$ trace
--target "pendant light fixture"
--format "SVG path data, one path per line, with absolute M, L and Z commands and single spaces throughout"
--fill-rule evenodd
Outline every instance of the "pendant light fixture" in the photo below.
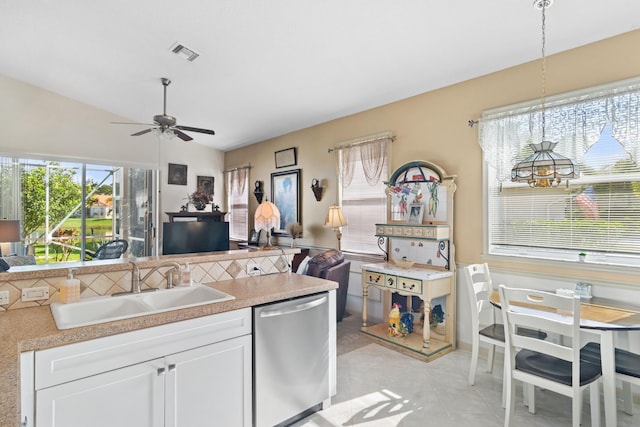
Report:
M 542 142 L 535 144 L 529 144 L 534 153 L 515 165 L 512 170 L 511 177 L 512 182 L 527 182 L 530 187 L 550 187 L 559 185 L 562 179 L 574 178 L 578 173 L 578 167 L 568 158 L 554 152 L 553 149 L 557 143 L 545 140 L 546 115 L 545 110 L 546 82 L 545 70 L 546 64 L 545 56 L 546 32 L 546 8 L 552 5 L 553 0 L 534 0 L 533 6 L 541 11 L 542 17 L 542 60 L 541 69 L 542 81 L 541 110 Z

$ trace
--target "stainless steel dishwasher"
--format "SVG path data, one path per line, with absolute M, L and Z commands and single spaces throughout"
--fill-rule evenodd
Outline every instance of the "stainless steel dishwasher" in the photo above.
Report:
M 254 307 L 253 319 L 254 361 L 254 427 L 270 427 L 294 420 L 300 415 L 318 409 L 317 406 L 330 398 L 329 363 L 330 358 L 329 341 L 329 293 L 323 293 Z

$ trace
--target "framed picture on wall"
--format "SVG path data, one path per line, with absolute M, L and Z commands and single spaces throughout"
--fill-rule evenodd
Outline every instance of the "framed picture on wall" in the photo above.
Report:
M 275 164 L 276 168 L 282 168 L 291 166 L 295 166 L 297 164 L 296 147 L 280 150 L 275 152 Z
M 290 171 L 271 173 L 271 198 L 273 203 L 277 206 L 280 213 L 280 223 L 278 228 L 274 230 L 274 234 L 278 234 L 283 235 L 287 234 L 286 229 L 287 224 L 296 222 L 301 224 L 300 205 L 300 169 L 296 169 Z
M 214 191 L 214 177 L 204 176 L 197 176 L 197 186 L 198 190 L 202 190 L 209 198 L 209 201 L 213 201 Z
M 168 163 L 168 184 L 177 185 L 187 185 L 187 165 Z

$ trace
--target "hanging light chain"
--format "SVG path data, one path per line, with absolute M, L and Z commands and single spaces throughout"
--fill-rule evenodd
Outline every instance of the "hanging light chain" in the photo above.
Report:
M 541 99 L 542 131 L 542 141 L 545 141 L 546 116 L 545 111 L 546 83 L 546 58 L 545 54 L 546 36 L 546 15 L 545 13 L 548 2 L 545 0 L 541 0 L 542 20 L 542 45 L 541 52 L 542 56 L 541 65 Z

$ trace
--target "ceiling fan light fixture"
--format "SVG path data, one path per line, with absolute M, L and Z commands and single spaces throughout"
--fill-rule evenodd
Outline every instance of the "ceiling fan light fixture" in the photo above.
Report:
M 177 55 L 182 58 L 190 62 L 193 62 L 201 55 L 192 49 L 187 47 L 180 43 L 176 42 L 175 44 L 171 46 L 170 50 Z
M 172 129 L 163 129 L 162 127 L 152 128 L 152 133 L 159 138 L 165 140 L 169 140 L 173 139 L 176 135 Z

